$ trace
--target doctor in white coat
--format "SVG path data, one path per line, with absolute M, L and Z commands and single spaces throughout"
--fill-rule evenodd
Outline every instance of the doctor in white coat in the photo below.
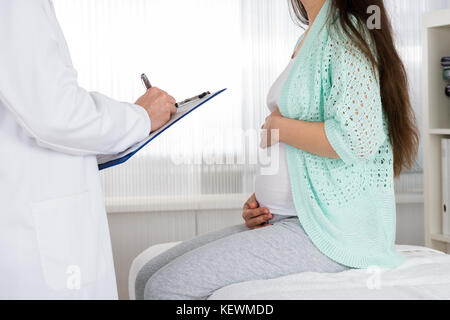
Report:
M 77 84 L 77 78 L 63 34 L 59 26 L 50 0 L 0 0 L 0 250 L 0 299 L 117 299 L 117 292 L 110 239 L 96 159 L 98 154 L 117 154 L 140 141 L 167 122 L 176 110 L 173 97 L 158 89 L 151 89 L 134 104 L 118 102 L 98 93 L 87 92 Z

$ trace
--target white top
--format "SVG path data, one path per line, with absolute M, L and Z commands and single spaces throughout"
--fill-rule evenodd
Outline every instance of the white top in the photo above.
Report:
M 272 155 L 270 158 L 270 164 L 268 167 L 260 165 L 259 173 L 255 181 L 255 188 L 256 198 L 261 207 L 268 208 L 272 214 L 291 216 L 296 216 L 297 212 L 293 200 L 287 162 L 287 157 L 286 144 L 280 143 L 268 149 L 268 153 Z M 278 100 L 284 85 L 293 66 L 295 60 L 292 58 L 289 64 L 270 89 L 267 100 L 267 106 L 271 112 L 275 111 L 278 107 Z M 279 165 L 277 170 L 271 175 L 264 175 L 262 169 L 270 167 L 277 167 L 274 161 L 278 161 Z M 278 157 L 275 149 L 273 148 L 279 148 Z

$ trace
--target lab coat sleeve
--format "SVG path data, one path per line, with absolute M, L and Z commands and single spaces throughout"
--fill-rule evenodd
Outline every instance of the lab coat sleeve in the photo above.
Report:
M 28 135 L 35 139 L 40 146 L 61 152 L 76 155 L 88 155 L 115 154 L 123 151 L 147 137 L 151 127 L 149 116 L 144 109 L 137 105 L 115 101 L 101 94 L 88 92 L 78 85 L 76 71 L 73 67 L 65 41 L 54 14 L 52 4 L 47 0 L 1 0 L 0 5 L 0 39 L 2 43 L 0 53 L 0 98 Z

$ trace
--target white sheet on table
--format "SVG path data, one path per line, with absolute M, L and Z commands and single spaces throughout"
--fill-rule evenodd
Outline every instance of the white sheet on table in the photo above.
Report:
M 437 251 L 421 247 L 403 246 L 397 246 L 397 250 L 406 255 L 408 259 L 403 265 L 396 269 L 386 270 L 379 270 L 380 289 L 369 289 L 368 284 L 377 284 L 375 276 L 377 270 L 370 272 L 366 270 L 351 270 L 337 274 L 304 273 L 271 280 L 252 281 L 236 284 L 220 289 L 211 296 L 210 300 L 311 300 L 322 299 L 327 300 L 332 299 L 349 300 L 354 299 L 370 300 L 385 299 L 389 300 L 402 299 L 450 299 L 450 256 Z M 140 269 L 151 259 L 179 243 L 166 243 L 149 248 L 136 258 L 131 267 L 129 281 L 130 298 L 135 299 L 134 288 L 136 277 Z
M 397 269 L 351 270 L 342 273 L 334 274 L 304 273 L 271 280 L 245 282 L 229 286 L 215 292 L 211 299 L 216 300 L 313 300 L 319 299 L 328 300 L 332 299 L 345 300 L 373 300 L 384 299 L 391 300 L 414 299 L 450 299 L 450 256 L 436 251 L 420 247 L 398 246 L 397 249 L 407 256 L 408 260 Z

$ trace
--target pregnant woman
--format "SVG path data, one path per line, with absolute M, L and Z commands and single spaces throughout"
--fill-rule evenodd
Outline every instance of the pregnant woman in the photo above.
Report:
M 218 289 L 232 284 L 246 281 L 271 279 L 303 272 L 337 273 L 352 268 L 366 268 L 373 266 L 392 268 L 402 263 L 403 259 L 394 249 L 396 212 L 393 179 L 405 168 L 414 164 L 418 143 L 418 134 L 408 94 L 406 72 L 393 43 L 391 28 L 382 0 L 290 0 L 298 18 L 310 26 L 298 42 L 291 60 L 269 92 L 268 107 L 272 112 L 262 128 L 269 130 L 279 130 L 279 141 L 274 142 L 269 138 L 261 142 L 264 147 L 280 147 L 280 170 L 275 176 L 257 176 L 255 195 L 243 206 L 246 224 L 201 236 L 177 246 L 152 260 L 140 271 L 136 285 L 138 299 L 206 299 Z M 381 13 L 381 29 L 369 29 L 367 9 L 371 5 L 377 5 Z

